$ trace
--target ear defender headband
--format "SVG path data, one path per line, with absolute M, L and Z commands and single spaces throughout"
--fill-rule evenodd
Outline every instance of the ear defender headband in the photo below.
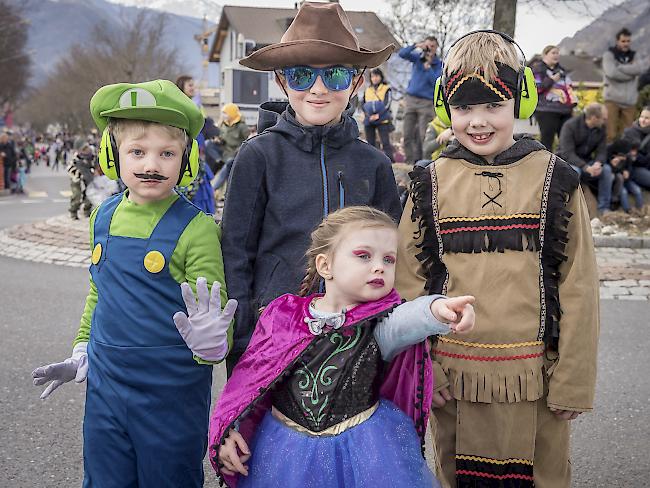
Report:
M 114 138 L 107 127 L 103 131 L 98 154 L 98 158 L 101 169 L 108 178 L 112 180 L 118 180 L 120 176 L 118 148 Z M 183 187 L 189 186 L 195 178 L 198 173 L 199 165 L 199 148 L 198 143 L 194 138 L 186 146 L 184 150 L 179 177 L 177 185 Z
M 449 106 L 449 99 L 453 97 L 470 103 L 461 103 L 470 105 L 490 101 L 504 101 L 514 97 L 514 117 L 520 119 L 527 119 L 532 116 L 537 105 L 538 96 L 533 73 L 531 69 L 525 65 L 525 55 L 522 49 L 513 38 L 504 33 L 493 30 L 477 30 L 464 35 L 454 42 L 448 52 L 450 52 L 459 41 L 471 35 L 482 32 L 496 34 L 517 47 L 522 56 L 521 65 L 517 72 L 508 66 L 497 62 L 498 74 L 496 80 L 487 80 L 479 73 L 466 74 L 460 73 L 452 73 L 449 77 L 445 75 L 443 62 L 443 73 L 436 81 L 434 92 L 434 107 L 437 117 L 446 125 L 451 125 L 451 114 Z M 460 85 L 467 83 L 463 96 L 457 93 Z M 468 97 L 466 91 L 472 91 L 474 96 Z

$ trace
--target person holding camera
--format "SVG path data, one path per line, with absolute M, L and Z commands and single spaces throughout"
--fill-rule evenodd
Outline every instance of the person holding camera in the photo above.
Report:
M 433 106 L 432 102 L 435 83 L 442 71 L 442 62 L 436 55 L 438 47 L 438 40 L 433 36 L 428 36 L 426 39 L 416 44 L 404 47 L 398 52 L 399 56 L 413 64 L 411 78 L 408 85 L 404 99 L 405 103 L 403 133 L 406 159 L 407 163 L 413 164 L 418 160 L 422 159 L 422 145 L 427 125 L 433 118 Z

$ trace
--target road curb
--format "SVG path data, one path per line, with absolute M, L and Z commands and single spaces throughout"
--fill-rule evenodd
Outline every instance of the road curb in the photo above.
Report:
M 594 235 L 593 238 L 595 247 L 625 248 L 638 249 L 650 249 L 650 237 L 622 236 L 615 236 Z

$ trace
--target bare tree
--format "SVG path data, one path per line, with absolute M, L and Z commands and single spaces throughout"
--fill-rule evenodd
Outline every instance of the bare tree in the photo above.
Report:
M 403 44 L 412 44 L 423 40 L 426 36 L 434 35 L 439 43 L 441 55 L 445 54 L 452 42 L 466 32 L 477 29 L 489 27 L 491 21 L 493 0 L 454 0 L 452 5 L 452 0 L 390 0 L 389 4 L 391 9 L 390 14 L 384 19 L 396 38 Z M 390 64 L 391 72 L 390 81 L 394 92 L 401 93 L 405 92 L 412 68 L 411 63 L 391 60 Z
M 27 50 L 28 33 L 28 21 L 22 16 L 24 4 L 19 2 L 9 2 L 0 0 L 0 107 L 8 102 L 15 103 L 25 88 L 30 76 L 31 61 L 30 54 Z
M 63 124 L 73 131 L 89 129 L 93 124 L 89 111 L 89 101 L 93 93 L 103 85 L 121 82 L 139 82 L 155 79 L 175 79 L 178 73 L 185 71 L 185 67 L 180 63 L 177 50 L 166 35 L 167 15 L 141 9 L 131 21 L 123 19 L 122 26 L 117 32 L 100 23 L 93 34 L 91 43 L 87 46 L 75 45 L 66 56 L 59 61 L 51 74 L 42 86 L 34 90 L 28 100 L 16 116 L 22 121 L 28 121 L 40 128 L 56 122 Z

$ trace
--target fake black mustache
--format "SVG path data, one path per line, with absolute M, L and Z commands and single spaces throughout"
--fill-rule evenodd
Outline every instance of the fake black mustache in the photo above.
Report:
M 169 178 L 165 176 L 157 174 L 150 174 L 134 173 L 135 176 L 140 179 L 145 180 L 157 180 L 161 181 L 168 180 Z

